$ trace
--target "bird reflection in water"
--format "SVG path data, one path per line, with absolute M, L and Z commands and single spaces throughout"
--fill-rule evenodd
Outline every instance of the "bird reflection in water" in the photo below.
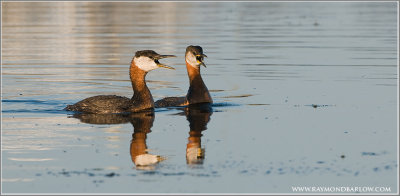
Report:
M 132 161 L 136 165 L 136 169 L 143 170 L 154 170 L 157 163 L 158 163 L 166 159 L 158 155 L 149 154 L 148 149 L 146 143 L 147 134 L 151 132 L 155 116 L 153 111 L 144 112 L 127 114 L 74 114 L 73 117 L 80 119 L 81 122 L 92 124 L 119 124 L 126 123 L 130 122 L 133 126 L 134 130 L 130 146 L 130 152 Z
M 71 117 L 78 118 L 82 122 L 90 124 L 116 124 L 131 123 L 134 129 L 130 146 L 130 150 L 131 158 L 137 169 L 142 170 L 154 170 L 157 164 L 165 159 L 164 157 L 148 153 L 147 143 L 146 145 L 147 134 L 151 132 L 155 116 L 153 111 L 147 111 L 149 112 L 144 112 L 125 114 L 75 114 Z M 207 125 L 210 120 L 210 116 L 212 115 L 212 109 L 211 105 L 207 103 L 208 104 L 199 104 L 191 105 L 181 109 L 184 111 L 177 114 L 180 115 L 185 115 L 189 123 L 190 128 L 186 152 L 186 160 L 188 165 L 198 165 L 203 164 L 205 156 L 205 149 L 201 147 L 201 142 L 202 132 L 207 129 Z
M 146 144 L 147 134 L 151 132 L 151 127 L 153 126 L 154 118 L 154 112 L 150 115 L 143 115 L 139 118 L 132 118 L 131 122 L 134 127 L 134 133 L 132 134 L 132 138 L 130 146 L 130 152 L 132 161 L 135 163 L 137 169 L 144 170 L 154 170 L 157 163 L 166 159 L 158 155 L 149 154 L 148 149 Z
M 186 151 L 186 160 L 187 164 L 193 166 L 203 164 L 205 157 L 205 149 L 201 145 L 201 139 L 203 131 L 207 130 L 207 125 L 210 120 L 210 116 L 212 115 L 212 108 L 210 104 L 194 104 L 196 105 L 191 105 L 185 108 L 184 109 L 184 113 L 186 117 L 189 122 L 189 126 L 190 128 L 187 146 Z

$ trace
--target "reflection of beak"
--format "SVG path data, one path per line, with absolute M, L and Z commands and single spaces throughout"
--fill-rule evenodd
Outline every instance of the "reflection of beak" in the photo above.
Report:
M 169 69 L 176 69 L 174 68 L 169 66 L 158 62 L 159 59 L 174 57 L 177 57 L 174 55 L 159 55 L 158 57 L 157 55 L 157 59 L 156 63 L 158 67 L 161 67 Z
M 202 60 L 199 60 L 198 58 L 197 63 L 199 63 L 199 65 L 203 65 L 206 69 L 206 66 L 202 59 L 203 58 L 199 58 Z M 208 57 L 204 54 L 200 55 L 196 55 L 196 57 Z

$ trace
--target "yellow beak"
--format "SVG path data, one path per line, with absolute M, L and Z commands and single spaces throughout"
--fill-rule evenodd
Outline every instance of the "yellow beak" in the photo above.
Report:
M 174 68 L 169 66 L 158 62 L 159 61 L 155 61 L 157 62 L 157 66 L 160 67 L 166 68 L 169 69 L 176 69 Z M 173 57 L 177 57 L 174 55 L 159 55 L 157 58 L 157 60 L 160 59 Z
M 175 70 L 175 68 L 169 66 L 161 63 L 158 63 L 157 66 L 160 67 L 164 68 L 171 69 Z
M 200 60 L 197 60 L 197 62 L 199 65 L 203 65 L 206 69 L 206 66 L 204 62 Z M 200 55 L 196 55 L 196 57 L 206 57 L 208 57 L 204 54 Z M 201 58 L 201 59 L 202 59 L 203 58 Z

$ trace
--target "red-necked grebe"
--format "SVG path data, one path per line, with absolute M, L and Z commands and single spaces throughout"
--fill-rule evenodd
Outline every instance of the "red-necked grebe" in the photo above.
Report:
M 213 102 L 209 92 L 201 76 L 200 71 L 200 67 L 202 64 L 205 68 L 206 66 L 203 61 L 206 56 L 203 52 L 202 47 L 198 46 L 193 46 L 191 45 L 186 48 L 185 58 L 187 71 L 189 79 L 190 86 L 186 96 L 184 97 L 167 97 L 162 99 L 155 102 L 155 107 L 158 108 L 164 107 L 183 106 L 194 104 L 205 103 L 211 103 Z
M 171 67 L 161 63 L 157 60 L 164 58 L 177 57 L 173 55 L 161 55 L 151 50 L 144 50 L 142 51 L 137 51 L 131 62 L 129 73 L 134 93 L 131 99 L 124 97 L 113 95 L 102 95 L 90 97 L 71 105 L 69 105 L 64 109 L 70 111 L 75 111 L 83 113 L 92 113 L 99 114 L 116 113 L 137 112 L 145 110 L 150 110 L 154 108 L 154 103 L 153 98 L 146 84 L 145 77 L 148 72 L 160 67 L 171 69 L 175 69 Z

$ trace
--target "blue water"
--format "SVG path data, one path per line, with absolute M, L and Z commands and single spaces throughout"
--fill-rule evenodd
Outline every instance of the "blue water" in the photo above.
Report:
M 398 35 L 397 26 L 398 4 L 394 2 L 142 2 L 2 2 L 2 193 L 107 193 L 111 194 L 160 193 L 293 193 L 293 186 L 358 187 L 389 187 L 392 194 L 398 192 Z M 173 66 L 176 70 L 157 69 L 147 74 L 147 83 L 155 100 L 169 96 L 184 96 L 188 88 L 188 80 L 184 62 L 184 52 L 187 45 L 201 45 L 208 58 L 204 59 L 208 68 L 202 68 L 202 75 L 214 101 L 211 111 L 200 111 L 180 107 L 155 109 L 154 116 L 138 115 L 81 116 L 62 110 L 65 106 L 94 95 L 109 94 L 131 97 L 132 93 L 128 73 L 129 64 L 135 50 L 152 49 L 161 54 L 175 54 L 177 58 L 162 59 L 164 63 Z M 138 166 L 132 159 L 138 152 L 162 158 L 161 162 L 148 166 Z M 191 153 L 198 156 L 192 163 L 187 155 Z M 192 152 L 188 147 L 192 144 L 196 146 Z

